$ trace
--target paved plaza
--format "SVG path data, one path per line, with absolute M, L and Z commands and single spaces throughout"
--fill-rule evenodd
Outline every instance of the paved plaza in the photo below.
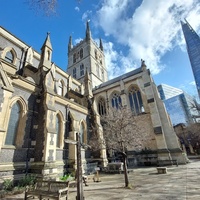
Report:
M 200 200 L 200 160 L 197 161 L 192 161 L 188 165 L 170 166 L 167 170 L 167 174 L 158 174 L 156 168 L 157 167 L 141 168 L 136 168 L 133 172 L 129 173 L 129 180 L 133 187 L 129 189 L 124 188 L 124 178 L 123 174 L 100 174 L 101 182 L 93 182 L 91 177 L 88 182 L 89 186 L 84 186 L 84 194 L 85 200 Z M 69 193 L 69 200 L 76 200 L 76 188 L 70 188 Z M 23 200 L 23 194 L 4 198 L 4 200 Z

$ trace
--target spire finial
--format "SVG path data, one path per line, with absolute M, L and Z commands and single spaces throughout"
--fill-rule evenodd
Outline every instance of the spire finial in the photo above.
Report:
M 90 20 L 87 20 L 86 27 L 86 40 L 89 40 L 91 38 L 91 34 L 89 24 Z
M 144 60 L 142 58 L 141 61 L 141 66 L 142 70 L 146 70 L 146 65 Z
M 69 38 L 68 49 L 68 54 L 71 50 L 73 45 L 72 44 L 72 38 L 71 34 Z
M 103 52 L 103 46 L 101 38 L 100 37 L 100 42 L 99 47 Z
M 52 47 L 50 39 L 50 32 L 47 32 L 47 35 L 44 43 L 42 47 L 42 50 L 45 46 L 51 49 L 52 51 Z

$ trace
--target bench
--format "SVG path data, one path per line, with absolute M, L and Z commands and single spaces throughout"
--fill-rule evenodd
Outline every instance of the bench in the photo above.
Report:
M 157 166 L 161 166 L 172 165 L 176 165 L 178 168 L 178 161 L 176 160 L 158 160 L 157 162 Z
M 120 175 L 123 170 L 123 163 L 121 162 L 115 162 L 113 163 L 108 163 L 107 167 L 104 168 L 103 171 L 109 173 L 120 173 Z
M 63 199 L 67 200 L 68 199 L 69 183 L 70 182 L 62 181 L 56 181 L 48 180 L 50 181 L 45 181 L 39 180 L 41 181 L 36 181 L 36 184 L 32 188 L 30 187 L 26 188 L 25 194 L 25 198 L 24 199 L 26 200 L 30 198 L 38 197 L 41 200 L 46 197 L 46 198 L 59 200 Z
M 167 172 L 167 168 L 165 167 L 157 167 L 157 170 L 158 174 L 166 174 Z

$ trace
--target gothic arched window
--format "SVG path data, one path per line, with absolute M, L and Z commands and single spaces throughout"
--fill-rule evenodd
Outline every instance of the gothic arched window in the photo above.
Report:
M 74 53 L 73 56 L 73 63 L 77 62 L 76 61 L 76 53 Z
M 60 148 L 58 147 L 60 147 L 61 133 L 61 119 L 57 113 L 56 118 L 56 130 L 57 140 L 56 147 Z
M 98 78 L 100 76 L 99 71 L 99 65 L 97 63 L 96 68 L 96 72 Z
M 51 53 L 48 49 L 47 54 L 48 57 L 47 58 L 50 62 Z
M 85 143 L 84 132 L 84 127 L 83 123 L 81 123 L 80 128 L 80 138 L 81 142 L 80 140 L 81 143 Z
M 84 65 L 82 63 L 80 66 L 80 76 L 83 76 L 84 74 Z
M 135 113 L 133 114 L 138 114 L 143 112 L 143 104 L 141 94 L 139 90 L 139 89 L 136 88 L 132 86 L 129 90 L 129 99 L 131 110 Z
M 114 93 L 112 96 L 112 107 L 118 109 L 121 105 L 121 98 L 119 93 Z
M 96 49 L 94 50 L 95 54 L 95 59 L 99 58 L 98 57 L 97 54 L 97 50 Z
M 82 60 L 83 56 L 83 49 L 81 47 L 80 52 L 80 57 Z
M 8 51 L 7 53 L 6 51 L 5 59 L 7 62 L 12 63 L 14 62 L 14 56 L 12 51 Z
M 106 114 L 106 103 L 104 99 L 102 98 L 101 98 L 98 103 L 98 111 L 101 116 Z
M 5 143 L 7 145 L 15 145 L 16 143 L 17 134 L 18 128 L 20 117 L 21 108 L 18 102 L 16 102 L 12 107 L 11 111 L 10 116 L 7 132 Z
M 73 77 L 76 78 L 76 68 L 74 68 L 73 71 Z

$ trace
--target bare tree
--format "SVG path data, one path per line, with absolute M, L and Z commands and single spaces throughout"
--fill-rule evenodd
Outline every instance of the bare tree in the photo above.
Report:
M 199 101 L 196 100 L 198 99 L 192 98 L 194 99 L 190 101 L 189 106 L 193 119 L 194 122 L 199 122 L 200 120 L 200 105 Z
M 199 154 L 200 152 L 200 123 L 195 123 L 193 124 L 189 124 L 191 125 L 187 126 L 185 132 L 186 132 L 185 137 L 186 141 L 185 142 L 189 144 L 190 142 L 190 144 L 193 148 L 195 152 Z
M 192 111 L 193 122 L 186 126 L 184 126 L 184 128 L 181 135 L 180 133 L 178 136 L 182 142 L 186 145 L 186 147 L 190 145 L 193 147 L 194 151 L 196 151 L 199 155 L 200 151 L 200 105 L 199 101 L 197 101 L 194 97 L 193 101 L 191 101 L 189 106 L 191 111 Z
M 147 114 L 142 115 L 134 116 L 132 112 L 126 108 L 123 108 L 119 109 L 110 109 L 107 115 L 103 117 L 101 117 L 101 122 L 103 126 L 103 139 L 97 137 L 96 135 L 91 139 L 90 144 L 94 149 L 96 149 L 103 146 L 104 147 L 108 150 L 110 150 L 118 153 L 122 155 L 123 160 L 124 172 L 125 183 L 125 187 L 128 187 L 129 185 L 127 166 L 127 151 L 130 150 L 140 150 L 145 147 L 144 146 L 146 142 L 145 141 L 147 138 L 147 134 L 148 130 L 144 129 L 145 126 L 142 126 L 142 123 L 144 123 L 148 121 L 148 119 L 146 119 L 150 116 Z
M 26 0 L 26 1 L 29 5 L 30 8 L 37 12 L 39 12 L 43 13 L 48 16 L 52 15 L 56 13 L 57 13 L 57 8 L 59 1 L 60 0 Z M 82 0 L 77 0 L 77 2 L 79 2 Z
M 57 3 L 58 5 L 58 0 L 26 0 L 26 1 L 29 5 L 30 8 L 37 12 L 41 12 L 48 16 L 56 13 Z

